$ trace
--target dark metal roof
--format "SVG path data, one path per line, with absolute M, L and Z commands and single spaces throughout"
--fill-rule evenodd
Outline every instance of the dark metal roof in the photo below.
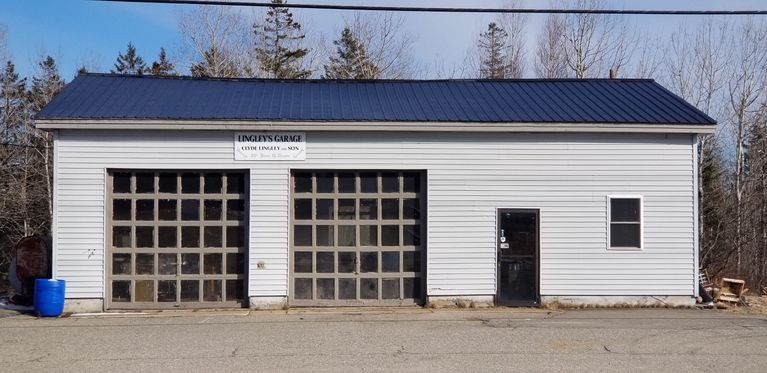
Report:
M 430 122 L 603 123 L 664 124 L 716 124 L 714 120 L 652 80 L 628 79 L 545 80 L 537 79 L 503 80 L 280 80 L 258 79 L 202 79 L 183 77 L 161 77 L 100 74 L 85 74 L 79 76 L 37 115 L 37 119 L 148 119 L 173 120 L 331 121 Z

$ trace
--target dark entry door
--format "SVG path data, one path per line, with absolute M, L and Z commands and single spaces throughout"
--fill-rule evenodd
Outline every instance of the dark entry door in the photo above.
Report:
M 497 244 L 498 277 L 497 303 L 501 305 L 522 306 L 530 306 L 537 305 L 539 300 L 538 278 L 539 232 L 539 210 L 500 209 L 498 213 Z

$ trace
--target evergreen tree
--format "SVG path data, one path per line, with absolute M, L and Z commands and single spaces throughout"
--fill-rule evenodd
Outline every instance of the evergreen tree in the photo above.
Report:
M 323 77 L 327 79 L 377 79 L 380 74 L 378 67 L 373 63 L 364 46 L 359 43 L 352 33 L 349 27 L 345 27 L 341 34 L 341 38 L 332 42 L 336 47 L 336 56 L 331 56 L 329 61 L 324 67 L 325 73 Z
M 126 54 L 119 53 L 114 68 L 111 73 L 124 74 L 143 75 L 147 70 L 147 68 L 142 57 L 137 55 L 135 46 L 129 41 L 127 48 Z
M 153 62 L 150 71 L 152 75 L 161 76 L 173 76 L 177 75 L 175 67 L 168 59 L 164 48 L 160 48 L 159 56 L 157 61 Z
M 15 66 L 12 62 L 8 61 L 0 74 L 0 125 L 2 125 L 0 137 L 0 142 L 5 143 L 16 143 L 15 135 L 19 133 L 24 121 L 27 109 L 26 104 L 26 79 L 22 79 L 16 71 Z
M 205 77 L 228 78 L 236 77 L 240 76 L 239 70 L 232 60 L 227 58 L 222 58 L 221 52 L 214 46 L 204 52 L 203 60 L 192 65 L 190 70 L 193 77 Z
M 64 87 L 65 83 L 60 75 L 55 60 L 50 56 L 48 56 L 38 63 L 39 71 L 39 75 L 33 77 L 29 94 L 32 106 L 32 110 L 36 112 L 52 100 L 54 96 L 58 94 Z
M 257 59 L 260 65 L 260 69 L 269 77 L 283 79 L 303 79 L 310 77 L 311 71 L 303 68 L 300 63 L 307 54 L 309 50 L 301 47 L 301 42 L 305 37 L 300 24 L 293 20 L 293 16 L 287 7 L 277 5 L 285 5 L 285 0 L 272 0 L 273 5 L 267 12 L 264 24 L 260 25 L 254 25 L 254 31 L 258 39 L 258 43 L 255 49 Z
M 508 65 L 506 51 L 508 39 L 508 35 L 506 31 L 494 22 L 490 22 L 487 30 L 481 34 L 478 43 L 480 54 L 480 77 L 484 79 L 503 79 L 507 77 L 508 73 Z

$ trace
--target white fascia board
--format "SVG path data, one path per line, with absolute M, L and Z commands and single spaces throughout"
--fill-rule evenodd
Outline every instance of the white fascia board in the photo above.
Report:
M 262 131 L 332 131 L 423 132 L 591 132 L 632 133 L 675 133 L 708 134 L 713 133 L 716 125 L 638 124 L 593 123 L 497 123 L 457 122 L 314 122 L 310 121 L 300 122 L 293 122 L 214 120 L 155 120 L 133 119 L 131 120 L 35 120 L 37 128 L 45 130 L 58 129 L 94 129 L 171 130 L 239 130 Z

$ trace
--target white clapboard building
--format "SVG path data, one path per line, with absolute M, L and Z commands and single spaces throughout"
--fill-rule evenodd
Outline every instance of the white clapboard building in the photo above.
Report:
M 378 81 L 211 79 L 84 74 L 77 77 L 36 117 L 36 126 L 54 134 L 53 277 L 66 280 L 67 309 L 75 311 L 124 309 L 319 306 L 379 306 L 463 302 L 530 306 L 552 302 L 586 304 L 692 304 L 697 294 L 697 136 L 714 132 L 715 121 L 651 80 L 500 80 Z

